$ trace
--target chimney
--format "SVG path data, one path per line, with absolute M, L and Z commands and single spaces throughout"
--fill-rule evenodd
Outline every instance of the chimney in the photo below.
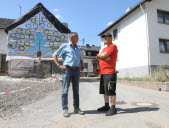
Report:
M 64 26 L 68 28 L 68 23 L 62 23 Z
M 89 44 L 86 44 L 86 47 L 89 47 Z
M 128 12 L 133 8 L 130 7 L 128 8 L 127 8 L 125 12 L 127 13 Z

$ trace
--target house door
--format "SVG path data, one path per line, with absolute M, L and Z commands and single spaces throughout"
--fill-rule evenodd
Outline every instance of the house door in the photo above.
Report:
M 6 72 L 7 70 L 7 66 L 6 55 L 1 55 L 1 72 Z

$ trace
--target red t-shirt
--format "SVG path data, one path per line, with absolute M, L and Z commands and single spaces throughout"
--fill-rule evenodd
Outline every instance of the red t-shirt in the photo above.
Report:
M 115 44 L 111 44 L 110 46 L 104 48 L 101 53 L 104 53 L 105 52 L 109 54 L 111 59 L 110 61 L 101 60 L 99 61 L 100 69 L 100 74 L 112 74 L 116 72 L 116 66 L 117 54 L 118 50 L 116 45 Z

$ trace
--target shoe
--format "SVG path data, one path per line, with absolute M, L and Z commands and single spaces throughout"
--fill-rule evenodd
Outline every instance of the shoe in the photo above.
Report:
M 74 109 L 74 113 L 76 114 L 85 115 L 85 112 L 81 111 L 78 107 L 78 109 Z
M 64 109 L 63 116 L 65 117 L 69 117 L 70 115 L 68 112 L 67 108 L 65 111 Z
M 110 107 L 103 106 L 103 107 L 97 109 L 97 111 L 102 112 L 108 111 L 110 108 Z
M 109 111 L 104 114 L 107 116 L 111 116 L 117 114 L 117 110 L 115 109 L 109 109 Z

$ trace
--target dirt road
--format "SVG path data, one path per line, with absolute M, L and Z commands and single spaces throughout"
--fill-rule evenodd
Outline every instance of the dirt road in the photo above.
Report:
M 113 128 L 111 127 L 122 128 L 126 127 L 133 128 L 169 128 L 169 102 L 168 102 L 169 93 L 165 92 L 160 92 L 146 89 L 127 86 L 119 85 L 117 87 L 117 105 L 118 114 L 110 117 L 106 117 L 104 113 L 100 113 L 95 110 L 104 104 L 102 96 L 98 94 L 99 88 L 98 89 L 99 84 L 98 80 L 87 80 L 83 79 L 85 80 L 81 80 L 80 87 L 80 97 L 81 109 L 87 113 L 84 115 L 78 115 L 73 113 L 73 103 L 72 88 L 70 88 L 69 93 L 69 111 L 71 114 L 70 118 L 64 118 L 62 114 L 61 101 L 61 91 L 59 82 L 50 80 L 45 83 L 49 84 L 51 81 L 51 85 L 44 89 L 51 88 L 52 91 L 42 91 L 43 92 L 47 92 L 46 95 L 42 97 L 35 102 L 29 102 L 29 104 L 20 105 L 18 111 L 16 111 L 0 118 L 0 128 L 61 128 Z M 31 96 L 34 97 L 35 93 L 31 94 Z M 46 85 L 40 85 L 43 86 L 48 86 Z M 41 90 L 40 88 L 37 90 Z

